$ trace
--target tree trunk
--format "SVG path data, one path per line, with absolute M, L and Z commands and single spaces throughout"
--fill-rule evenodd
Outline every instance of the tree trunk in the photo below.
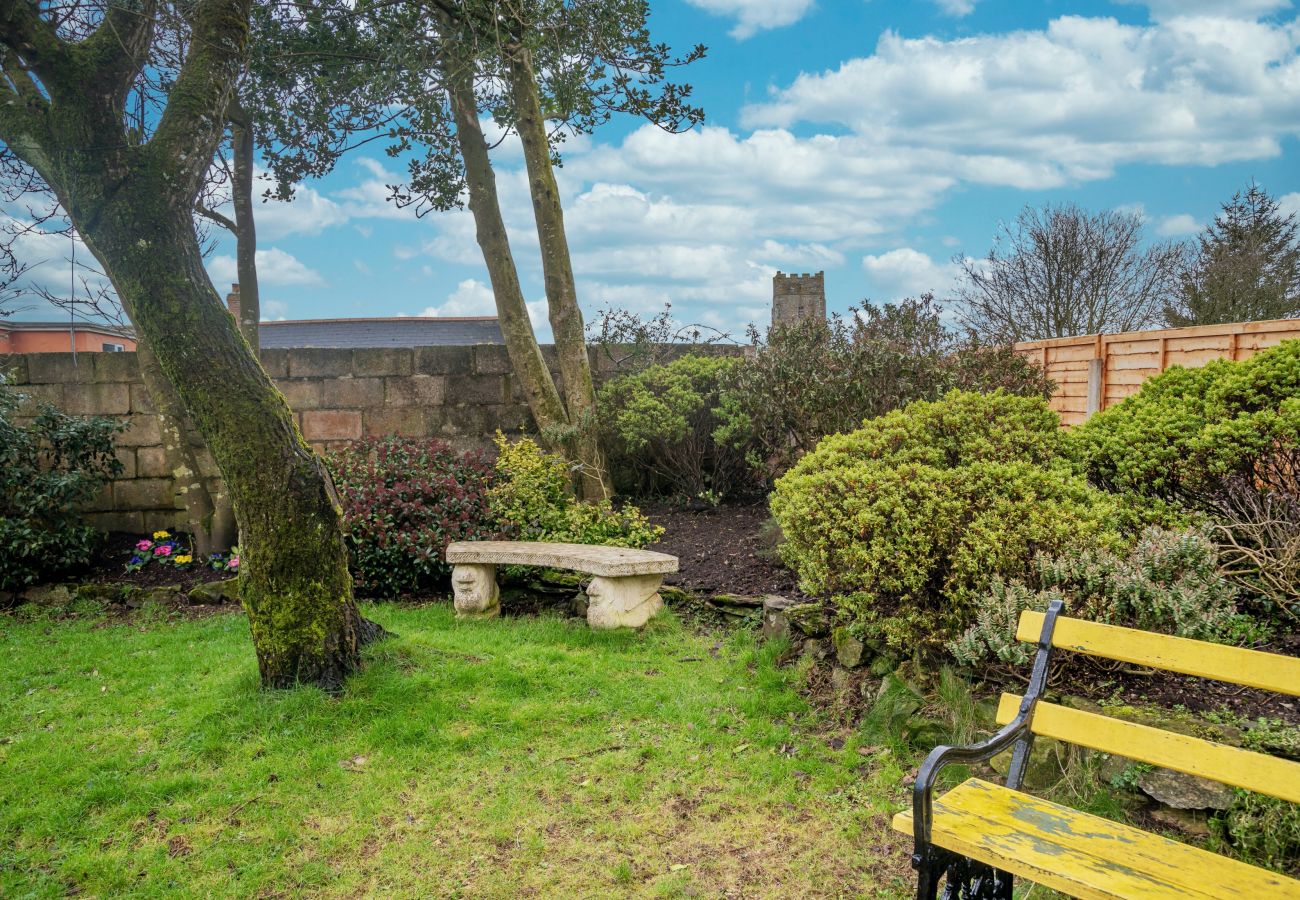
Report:
M 245 112 L 236 101 L 232 101 L 229 117 L 233 144 L 232 177 L 232 195 L 237 244 L 236 254 L 240 299 L 239 329 L 256 356 L 260 351 L 259 333 L 260 311 L 260 295 L 255 258 L 257 243 L 253 202 L 254 136 Z
M 507 73 L 515 107 L 517 127 L 523 147 L 539 240 L 549 315 L 565 390 L 565 404 L 573 431 L 572 452 L 582 467 L 577 493 L 585 499 L 605 499 L 611 494 L 609 476 L 597 439 L 595 394 L 582 317 L 563 220 L 562 204 L 551 161 L 551 153 L 529 50 L 519 45 L 507 53 Z
M 263 685 L 271 688 L 311 682 L 329 690 L 341 689 L 346 675 L 359 665 L 359 646 L 373 631 L 361 617 L 353 600 L 337 497 L 321 463 L 300 435 L 288 406 L 236 330 L 205 273 L 187 204 L 168 204 L 164 185 L 135 177 L 122 184 L 87 217 L 73 204 L 73 219 L 125 302 L 144 344 L 152 348 L 158 362 L 214 456 L 226 481 L 243 534 L 240 595 L 249 619 Z
M 234 539 L 233 516 L 219 514 L 217 502 L 201 474 L 194 452 L 187 435 L 184 407 L 172 384 L 166 377 L 147 343 L 139 342 L 137 352 L 142 379 L 157 414 L 167 465 L 173 480 L 173 491 L 183 504 L 192 533 L 195 553 L 204 562 L 212 552 L 228 550 Z
M 552 376 L 543 357 L 530 321 L 500 208 L 495 179 L 485 139 L 481 130 L 470 70 L 455 68 L 459 63 L 450 63 L 446 73 L 456 125 L 457 139 L 465 165 L 470 207 L 476 226 L 476 237 L 482 251 L 492 286 L 502 332 L 515 375 L 520 381 L 532 414 L 545 444 L 554 445 L 554 434 L 567 432 L 569 420 Z

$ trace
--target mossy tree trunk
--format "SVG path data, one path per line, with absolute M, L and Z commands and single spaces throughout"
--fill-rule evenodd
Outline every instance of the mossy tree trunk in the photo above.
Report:
M 577 493 L 585 499 L 606 499 L 611 493 L 609 474 L 597 440 L 595 394 L 583 323 L 563 218 L 561 199 L 552 164 L 550 146 L 541 107 L 539 90 L 529 51 L 523 44 L 507 48 L 506 72 L 515 109 L 516 125 L 522 144 L 539 239 L 549 317 L 555 341 L 569 422 L 573 429 L 572 452 L 582 467 Z
M 465 167 L 470 209 L 476 225 L 476 237 L 483 254 L 493 291 L 502 332 L 515 374 L 519 378 L 535 422 L 544 436 L 566 431 L 569 419 L 552 375 L 544 360 L 529 317 L 501 210 L 487 143 L 480 125 L 473 83 L 472 62 L 450 59 L 443 66 L 456 128 L 456 136 Z
M 233 514 L 225 492 L 212 492 L 203 476 L 187 432 L 184 405 L 146 342 L 140 341 L 137 350 L 142 380 L 153 404 L 158 421 L 168 468 L 173 481 L 173 491 L 184 507 L 194 541 L 194 552 L 204 561 L 214 552 L 227 550 L 234 541 L 235 532 Z
M 335 690 L 359 663 L 359 645 L 378 630 L 361 618 L 353 599 L 338 503 L 322 464 L 302 439 L 288 407 L 237 330 L 205 272 L 192 218 L 196 198 L 219 139 L 248 38 L 249 0 L 200 0 L 189 10 L 190 48 L 151 138 L 135 142 L 124 128 L 122 109 L 150 43 L 155 9 L 152 0 L 128 0 L 110 8 L 97 32 L 77 43 L 64 41 L 30 3 L 12 3 L 0 8 L 0 42 L 9 95 L 0 106 L 0 139 L 45 180 L 112 281 L 134 323 L 212 453 L 227 483 L 244 536 L 241 588 L 264 686 L 281 688 L 305 681 Z

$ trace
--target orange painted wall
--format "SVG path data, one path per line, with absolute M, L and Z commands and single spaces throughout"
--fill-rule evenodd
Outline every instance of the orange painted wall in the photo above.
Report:
M 9 331 L 0 326 L 0 353 L 69 352 L 72 345 L 69 330 L 29 331 Z M 102 352 L 104 343 L 122 344 L 126 351 L 135 351 L 137 341 L 123 336 L 88 329 L 78 328 L 76 332 L 76 352 Z

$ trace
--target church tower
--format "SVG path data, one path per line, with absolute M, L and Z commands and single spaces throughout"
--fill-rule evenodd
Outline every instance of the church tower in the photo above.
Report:
M 778 271 L 773 280 L 772 325 L 788 325 L 814 318 L 825 320 L 826 315 L 826 304 L 824 288 L 824 271 L 813 274 L 785 274 Z

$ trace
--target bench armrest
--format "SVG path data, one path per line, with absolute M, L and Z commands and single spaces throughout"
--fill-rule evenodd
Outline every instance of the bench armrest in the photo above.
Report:
M 1064 607 L 1060 599 L 1051 602 L 1046 612 L 1030 681 L 1016 717 L 988 739 L 969 746 L 938 746 L 929 753 L 919 769 L 913 792 L 913 823 L 915 847 L 913 862 L 917 865 L 930 846 L 933 788 L 942 769 L 949 765 L 986 761 L 1014 746 L 1013 758 L 1006 779 L 1006 787 L 1019 789 L 1032 744 L 1031 724 L 1035 705 L 1046 688 L 1052 650 L 1052 636 L 1057 617 Z

